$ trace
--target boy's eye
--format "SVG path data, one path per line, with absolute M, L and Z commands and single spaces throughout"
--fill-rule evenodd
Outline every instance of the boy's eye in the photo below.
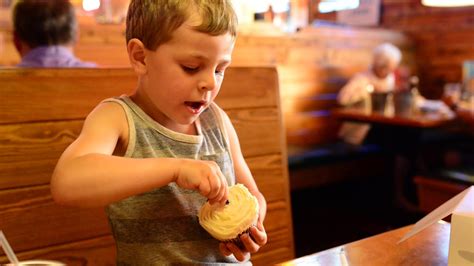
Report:
M 197 71 L 198 69 L 198 67 L 191 66 L 187 66 L 183 65 L 181 66 L 184 71 L 189 73 L 193 73 Z

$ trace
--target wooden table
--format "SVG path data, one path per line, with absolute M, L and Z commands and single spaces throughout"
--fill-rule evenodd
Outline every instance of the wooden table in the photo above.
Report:
M 438 113 L 415 113 L 410 116 L 403 116 L 389 115 L 373 112 L 369 112 L 363 109 L 346 107 L 333 109 L 330 113 L 335 117 L 344 121 L 367 123 L 372 125 L 372 130 L 377 133 L 377 138 L 376 142 L 387 150 L 392 152 L 395 158 L 393 175 L 394 177 L 394 184 L 395 202 L 398 206 L 403 208 L 408 211 L 418 211 L 418 206 L 405 193 L 410 190 L 414 191 L 416 189 L 407 187 L 409 185 L 414 185 L 411 179 L 418 171 L 418 170 L 413 162 L 418 161 L 419 153 L 422 142 L 422 136 L 424 132 L 448 125 L 456 117 L 451 117 Z
M 421 128 L 429 128 L 441 126 L 446 124 L 450 121 L 452 121 L 454 117 L 449 117 L 436 113 L 420 113 L 405 117 L 392 115 L 391 116 L 378 113 L 371 113 L 359 108 L 338 108 L 332 110 L 331 113 L 334 117 L 345 120 L 370 123 L 375 124 L 383 124 L 397 126 L 403 126 Z
M 355 266 L 359 265 L 363 266 L 368 265 L 374 266 L 407 265 L 447 265 L 449 246 L 450 223 L 440 222 L 431 226 L 403 242 L 399 244 L 396 243 L 411 229 L 412 225 L 390 231 L 371 237 L 340 246 L 282 263 L 278 265 L 338 265 L 344 266 L 348 265 Z

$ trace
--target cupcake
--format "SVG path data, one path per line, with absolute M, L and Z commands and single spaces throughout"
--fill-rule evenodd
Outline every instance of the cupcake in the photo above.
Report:
M 215 238 L 223 242 L 233 242 L 240 246 L 242 246 L 239 236 L 250 231 L 251 227 L 256 225 L 258 217 L 259 208 L 257 199 L 249 191 L 243 184 L 236 184 L 236 185 L 229 187 L 229 194 L 227 203 L 223 206 L 211 205 L 208 201 L 202 206 L 199 212 L 199 223 L 205 230 Z

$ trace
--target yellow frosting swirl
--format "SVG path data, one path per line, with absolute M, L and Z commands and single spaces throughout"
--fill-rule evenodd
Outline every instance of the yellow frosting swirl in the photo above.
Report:
M 252 226 L 256 224 L 257 221 L 259 208 L 257 199 L 249 191 L 243 184 L 236 184 L 236 185 L 229 187 L 229 203 L 224 206 L 211 205 L 208 201 L 201 208 L 199 212 L 199 221 L 202 227 L 215 238 L 222 241 L 235 239 L 239 234 L 244 232 Z

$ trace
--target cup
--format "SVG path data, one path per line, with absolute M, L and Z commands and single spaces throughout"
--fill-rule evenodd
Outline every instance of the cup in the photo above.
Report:
M 384 92 L 373 92 L 370 94 L 371 98 L 371 109 L 373 113 L 384 114 L 387 100 L 388 93 Z
M 61 262 L 57 261 L 49 260 L 36 260 L 18 261 L 18 259 L 16 255 L 12 249 L 4 234 L 2 230 L 0 230 L 0 249 L 3 249 L 4 252 L 10 262 L 10 264 L 5 264 L 15 266 L 20 265 L 28 265 L 33 266 L 31 265 L 42 266 L 65 266 L 65 264 Z
M 460 83 L 447 83 L 444 85 L 443 94 L 443 98 L 451 103 L 456 103 L 460 101 L 462 91 L 462 87 Z
M 414 101 L 413 100 L 413 94 L 409 91 L 401 91 L 393 94 L 393 98 L 394 110 L 395 115 L 398 116 L 406 117 L 412 115 Z

